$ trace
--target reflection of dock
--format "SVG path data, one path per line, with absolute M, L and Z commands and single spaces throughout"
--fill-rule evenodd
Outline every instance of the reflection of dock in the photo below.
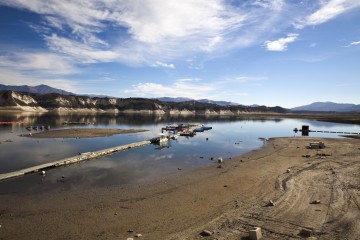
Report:
M 26 122 L 12 121 L 10 122 L 0 122 L 0 125 L 5 125 L 20 124 L 26 124 Z
M 92 125 L 95 123 L 89 122 L 64 122 L 63 125 Z
M 71 157 L 56 161 L 55 162 L 47 163 L 32 167 L 12 172 L 1 174 L 0 175 L 0 181 L 15 177 L 21 176 L 30 173 L 39 172 L 39 171 L 51 168 L 59 167 L 81 162 L 82 161 L 88 160 L 96 158 L 121 151 L 123 151 L 142 146 L 149 144 L 150 144 L 150 141 L 141 141 L 143 142 L 138 142 L 107 149 L 97 151 L 93 152 L 89 152 L 81 154 Z
M 321 133 L 334 133 L 338 134 L 355 135 L 360 135 L 360 133 L 352 132 L 335 131 L 318 130 L 310 130 L 308 125 L 303 125 L 301 129 L 294 128 L 293 132 L 294 131 L 296 134 L 299 130 L 300 133 L 301 131 L 303 136 L 308 136 L 310 132 L 316 133 L 314 132 Z

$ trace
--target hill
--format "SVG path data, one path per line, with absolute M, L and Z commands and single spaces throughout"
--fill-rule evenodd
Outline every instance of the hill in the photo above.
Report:
M 264 106 L 254 107 L 250 107 L 241 105 L 233 106 L 222 106 L 210 103 L 203 103 L 194 101 L 178 102 L 163 102 L 156 99 L 136 98 L 120 98 L 67 95 L 55 93 L 44 94 L 9 91 L 0 91 L 0 109 L 5 110 L 48 111 L 104 111 L 130 113 L 165 114 L 193 114 L 216 115 L 237 115 L 249 113 L 284 113 L 289 112 L 285 109 L 280 107 L 268 107 Z
M 324 102 L 323 102 L 315 102 L 308 105 L 301 106 L 290 109 L 293 111 L 305 111 L 324 112 L 360 112 L 360 105 L 345 103 Z

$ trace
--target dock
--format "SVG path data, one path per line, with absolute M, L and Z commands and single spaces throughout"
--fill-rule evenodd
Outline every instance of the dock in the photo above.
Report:
M 101 150 L 93 152 L 81 153 L 79 155 L 63 159 L 56 161 L 35 166 L 15 171 L 7 173 L 0 174 L 0 181 L 12 178 L 21 176 L 26 174 L 35 173 L 47 169 L 73 164 L 88 160 L 94 159 L 100 157 L 118 152 L 127 150 L 150 144 L 150 141 L 140 141 L 142 142 L 137 142 L 120 146 L 115 147 Z

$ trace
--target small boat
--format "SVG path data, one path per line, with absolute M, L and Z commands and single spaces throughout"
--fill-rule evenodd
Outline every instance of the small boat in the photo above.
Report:
M 154 144 L 159 144 L 164 143 L 169 141 L 168 137 L 163 134 L 159 134 L 161 135 L 158 137 L 157 137 L 150 139 L 150 142 Z
M 194 131 L 197 132 L 204 132 L 204 128 L 202 127 L 197 127 L 199 128 L 195 128 Z
M 182 131 L 184 132 L 180 132 L 180 136 L 187 136 L 194 137 L 192 136 L 196 135 L 196 133 L 192 131 Z
M 209 130 L 213 128 L 209 126 L 206 126 L 202 125 L 203 130 Z

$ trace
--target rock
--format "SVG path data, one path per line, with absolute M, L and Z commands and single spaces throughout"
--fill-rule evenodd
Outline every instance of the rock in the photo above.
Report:
M 289 172 L 292 170 L 288 169 L 286 171 L 287 173 L 291 173 Z
M 216 167 L 218 168 L 222 168 L 222 165 L 220 164 Z
M 142 234 L 139 233 L 134 236 L 138 238 L 142 237 Z
M 202 236 L 211 236 L 212 234 L 212 232 L 208 230 L 204 230 L 199 234 Z
M 261 228 L 259 227 L 255 227 L 249 231 L 249 238 L 252 240 L 260 240 L 262 237 Z
M 135 240 L 132 238 L 127 238 L 127 240 Z
M 41 171 L 41 175 L 44 176 L 45 176 L 45 171 Z
M 130 229 L 131 230 L 126 231 L 129 233 L 133 233 L 134 231 Z
M 305 237 L 309 237 L 313 235 L 313 230 L 309 229 L 303 229 L 300 231 L 300 235 Z
M 267 205 L 268 206 L 275 206 L 275 203 L 271 200 L 270 199 Z
M 312 204 L 320 204 L 322 202 L 319 200 L 315 200 L 310 203 Z
M 218 163 L 223 163 L 223 158 L 221 157 L 218 158 Z

